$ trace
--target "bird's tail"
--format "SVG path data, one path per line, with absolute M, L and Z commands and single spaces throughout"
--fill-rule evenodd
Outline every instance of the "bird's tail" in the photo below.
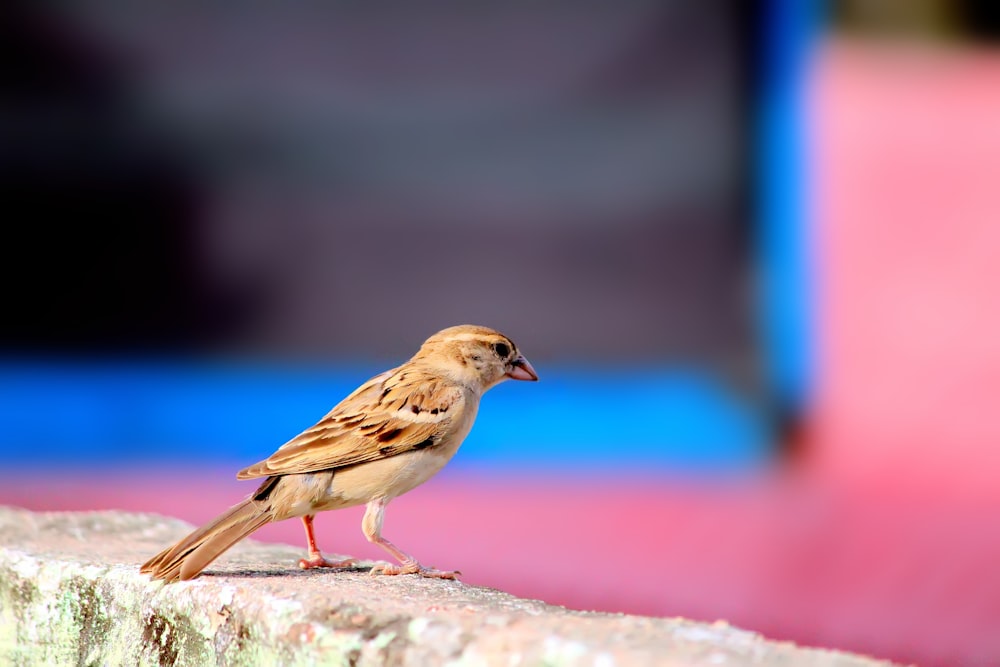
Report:
M 191 579 L 196 576 L 221 554 L 271 520 L 270 504 L 249 497 L 158 554 L 142 565 L 140 572 L 151 574 L 153 579 L 162 579 L 168 582 Z

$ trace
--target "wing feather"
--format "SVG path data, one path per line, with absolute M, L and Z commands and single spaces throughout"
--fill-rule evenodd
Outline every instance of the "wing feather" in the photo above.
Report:
M 406 367 L 401 367 L 372 378 L 336 406 L 319 422 L 283 445 L 269 458 L 238 472 L 237 479 L 247 479 L 278 475 L 306 473 L 339 468 L 398 455 L 405 452 L 432 446 L 446 433 L 453 421 L 460 418 L 465 406 L 465 397 L 462 389 L 439 378 L 435 378 Z

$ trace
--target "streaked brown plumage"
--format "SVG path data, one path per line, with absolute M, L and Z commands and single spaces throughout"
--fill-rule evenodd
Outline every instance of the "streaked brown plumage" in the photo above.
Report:
M 391 500 L 431 478 L 454 455 L 473 424 L 482 393 L 505 379 L 538 380 L 535 371 L 508 337 L 484 326 L 463 325 L 443 330 L 430 337 L 408 362 L 368 380 L 329 412 L 322 420 L 281 447 L 270 457 L 237 473 L 239 479 L 266 478 L 254 494 L 143 564 L 141 571 L 168 582 L 193 578 L 230 547 L 267 523 L 299 516 L 304 521 L 310 558 L 298 561 L 302 568 L 349 566 L 353 561 L 332 562 L 324 558 L 316 545 L 311 521 L 317 512 L 368 503 L 362 525 L 365 536 L 397 558 L 402 565 L 379 564 L 372 573 L 392 574 L 415 573 L 431 577 L 454 578 L 457 572 L 428 569 L 380 535 L 385 507 Z

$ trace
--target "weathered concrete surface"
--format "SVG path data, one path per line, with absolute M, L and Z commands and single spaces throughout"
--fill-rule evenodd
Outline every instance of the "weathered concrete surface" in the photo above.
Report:
M 293 564 L 301 555 L 297 548 L 248 542 L 239 545 L 197 580 L 166 586 L 139 574 L 137 564 L 191 528 L 186 523 L 158 516 L 120 513 L 36 513 L 0 506 L 0 664 L 101 665 L 281 664 L 286 665 L 614 665 L 868 667 L 890 664 L 858 656 L 773 642 L 724 624 L 704 624 L 681 620 L 579 612 L 460 583 L 412 577 L 371 577 L 364 571 L 298 571 Z

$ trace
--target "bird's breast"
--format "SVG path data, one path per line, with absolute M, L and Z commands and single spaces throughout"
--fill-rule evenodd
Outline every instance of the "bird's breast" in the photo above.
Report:
M 443 467 L 450 458 L 433 448 L 407 452 L 388 458 L 361 464 L 335 471 L 331 482 L 329 497 L 336 506 L 348 506 L 365 503 L 376 498 L 392 498 L 406 493 L 429 479 Z

